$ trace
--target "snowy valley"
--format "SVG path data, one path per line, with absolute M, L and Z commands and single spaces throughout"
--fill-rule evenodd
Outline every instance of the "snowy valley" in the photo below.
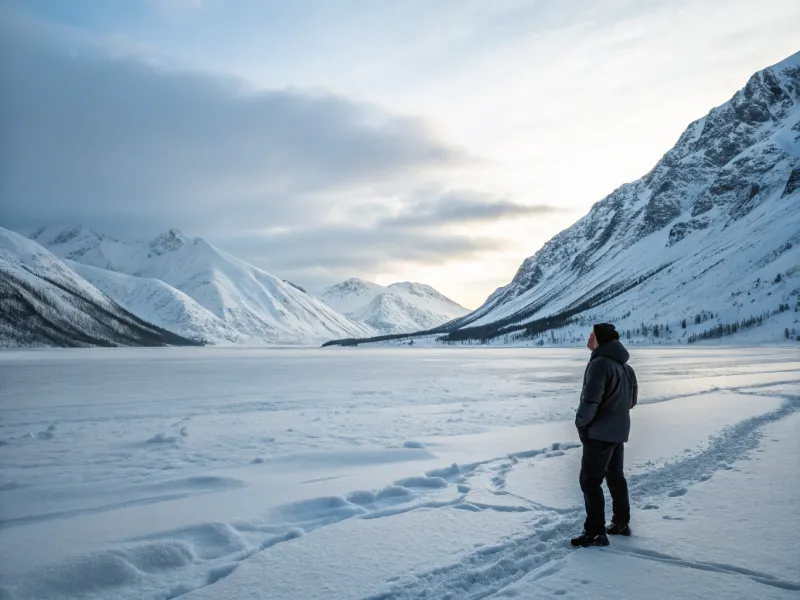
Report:
M 682 343 L 725 338 L 747 343 L 773 343 L 798 339 L 800 308 L 800 57 L 799 53 L 754 75 L 733 98 L 690 125 L 677 142 L 648 174 L 636 182 L 623 185 L 594 206 L 585 217 L 547 242 L 537 253 L 523 262 L 511 283 L 495 291 L 481 307 L 463 318 L 419 336 L 449 343 L 469 343 L 562 345 L 583 344 L 589 323 L 612 321 L 630 343 Z
M 469 312 L 425 284 L 403 282 L 385 287 L 355 279 L 325 289 L 318 299 L 293 283 L 278 278 L 215 247 L 200 238 L 189 238 L 175 228 L 147 242 L 123 242 L 83 226 L 64 228 L 39 228 L 28 238 L 4 229 L 0 242 L 5 262 L 4 279 L 22 269 L 31 256 L 47 256 L 47 262 L 91 294 L 116 305 L 145 323 L 173 333 L 172 343 L 234 344 L 245 345 L 274 344 L 318 344 L 341 337 L 367 337 L 382 333 L 407 333 L 441 325 Z M 3 314 L 0 344 L 7 346 L 93 345 L 75 332 L 83 328 L 71 326 L 67 315 L 58 336 L 31 335 L 25 320 L 17 317 L 11 323 L 9 311 Z M 27 272 L 28 283 L 35 288 L 48 285 Z M 117 337 L 112 345 L 138 345 L 137 341 Z M 36 316 L 38 309 L 33 304 L 26 309 Z
M 799 1 L 425 2 L 9 1 L 0 8 L 0 600 L 800 600 L 800 102 Z
M 71 228 L 39 229 L 30 238 L 45 247 L 119 303 L 145 319 L 208 343 L 232 342 L 245 343 L 296 343 L 314 344 L 341 335 L 369 335 L 373 330 L 340 314 L 327 305 L 298 288 L 198 238 L 191 238 L 174 229 L 146 242 L 125 242 L 80 226 Z
M 688 343 L 732 337 L 748 343 L 775 343 L 800 337 L 800 52 L 754 75 L 733 98 L 690 125 L 672 149 L 640 180 L 624 185 L 593 206 L 589 214 L 545 244 L 534 256 L 525 259 L 511 283 L 493 292 L 482 306 L 471 313 L 427 285 L 406 282 L 384 286 L 354 278 L 327 288 L 316 297 L 197 238 L 190 238 L 173 229 L 147 242 L 123 242 L 83 227 L 39 229 L 29 237 L 62 260 L 59 268 L 147 323 L 202 343 L 267 344 L 317 344 L 339 339 L 350 343 L 409 336 L 447 343 L 569 345 L 582 343 L 588 323 L 612 320 L 630 343 Z M 7 231 L 1 239 L 5 245 L 14 234 Z M 14 329 L 4 322 L 2 332 Z

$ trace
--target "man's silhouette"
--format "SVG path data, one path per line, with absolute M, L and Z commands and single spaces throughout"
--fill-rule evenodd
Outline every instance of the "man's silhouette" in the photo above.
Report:
M 583 534 L 571 540 L 573 547 L 604 546 L 609 544 L 606 533 L 618 535 L 630 535 L 630 509 L 627 482 L 623 474 L 624 444 L 628 439 L 630 428 L 629 411 L 637 404 L 638 386 L 634 370 L 627 364 L 629 353 L 620 342 L 618 333 L 612 324 L 601 323 L 594 325 L 587 344 L 592 353 L 585 372 L 581 397 L 575 421 L 583 447 L 580 480 L 585 502 L 586 516 Z M 612 497 L 613 513 L 611 526 L 606 531 L 604 498 L 602 484 L 605 479 Z

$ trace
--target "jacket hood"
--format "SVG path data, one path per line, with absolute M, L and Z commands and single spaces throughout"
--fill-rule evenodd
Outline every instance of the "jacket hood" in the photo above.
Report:
M 599 357 L 607 357 L 621 364 L 626 364 L 629 359 L 629 353 L 620 341 L 616 340 L 612 340 L 604 343 L 592 352 L 591 359 Z

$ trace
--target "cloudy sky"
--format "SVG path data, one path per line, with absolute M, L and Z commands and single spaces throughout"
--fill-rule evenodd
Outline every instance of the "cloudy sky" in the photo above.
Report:
M 409 279 L 431 284 L 468 307 L 477 307 L 495 287 L 509 282 L 520 262 L 620 184 L 640 177 L 671 147 L 687 124 L 729 98 L 756 71 L 799 50 L 800 3 L 795 0 L 609 0 L 385 0 L 24 0 L 0 0 L 0 225 L 21 230 L 42 225 L 85 224 L 123 238 L 149 238 L 172 226 L 197 235 L 279 276 L 313 288 L 356 276 L 383 283 Z

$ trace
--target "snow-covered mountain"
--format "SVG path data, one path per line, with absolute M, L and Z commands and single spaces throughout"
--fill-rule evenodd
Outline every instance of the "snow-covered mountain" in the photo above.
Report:
M 569 340 L 573 328 L 594 320 L 615 321 L 620 329 L 652 339 L 655 325 L 662 326 L 654 334 L 676 341 L 715 328 L 727 334 L 753 318 L 771 324 L 762 337 L 777 339 L 797 321 L 796 307 L 800 293 L 800 52 L 752 76 L 745 86 L 729 100 L 689 126 L 672 149 L 640 180 L 624 185 L 593 206 L 590 213 L 549 241 L 533 256 L 524 261 L 510 284 L 494 292 L 482 306 L 452 327 L 449 339 L 513 339 L 547 334 L 547 338 Z
M 68 346 L 153 346 L 194 344 L 199 343 L 161 328 L 130 312 L 76 273 L 67 265 L 37 243 L 9 230 L 0 227 L 0 347 Z
M 405 333 L 427 329 L 441 325 L 468 313 L 469 311 L 427 285 L 409 282 L 400 282 L 385 286 L 355 278 L 351 278 L 339 284 L 326 288 L 321 295 L 322 299 L 337 310 L 360 322 L 364 323 L 384 334 Z
M 158 279 L 138 277 L 85 265 L 65 258 L 64 263 L 76 273 L 131 312 L 150 322 L 185 336 L 201 339 L 209 343 L 229 342 L 236 343 L 245 343 L 253 341 L 228 325 L 224 321 L 184 293 Z
M 75 269 L 122 305 L 172 330 L 213 342 L 296 343 L 316 343 L 334 338 L 370 335 L 376 333 L 371 328 L 341 315 L 322 301 L 309 295 L 296 286 L 281 280 L 213 246 L 200 238 L 188 238 L 175 228 L 147 242 L 124 242 L 80 226 L 69 228 L 41 228 L 30 236 L 58 256 L 71 261 Z

